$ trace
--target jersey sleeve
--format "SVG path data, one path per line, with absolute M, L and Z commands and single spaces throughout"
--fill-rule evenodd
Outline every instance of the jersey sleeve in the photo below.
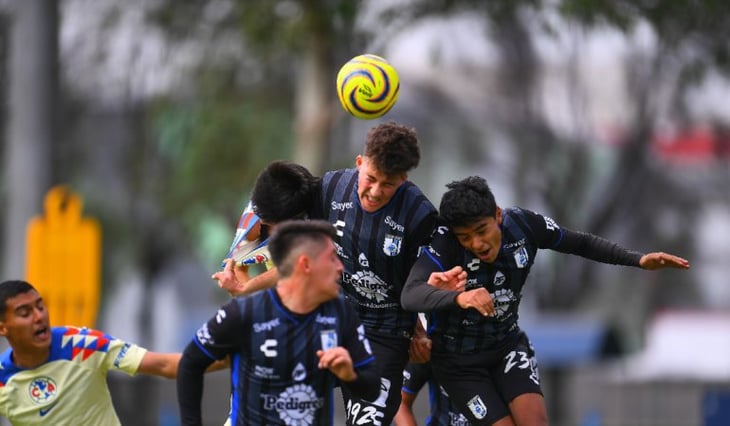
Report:
M 370 343 L 365 334 L 364 326 L 360 322 L 356 312 L 349 304 L 343 301 L 342 304 L 345 313 L 342 331 L 343 335 L 344 346 L 348 351 L 353 362 L 353 367 L 358 368 L 373 363 L 375 359 L 372 350 Z
M 534 239 L 538 248 L 543 249 L 553 248 L 563 240 L 564 236 L 564 230 L 551 218 L 527 209 L 515 208 L 519 214 L 515 216 L 515 220 L 524 221 L 523 226 Z
M 352 394 L 366 400 L 374 400 L 378 396 L 380 389 L 380 376 L 375 364 L 375 358 L 373 354 L 369 340 L 366 336 L 364 327 L 360 322 L 356 312 L 348 303 L 342 301 L 342 306 L 344 306 L 343 325 L 342 329 L 343 339 L 343 347 L 349 351 L 353 366 L 357 373 L 357 378 L 351 382 L 343 382 L 342 385 L 347 387 Z
M 574 231 L 561 227 L 552 219 L 525 209 L 521 209 L 528 224 L 533 231 L 539 248 L 547 248 L 564 253 L 576 255 L 603 263 L 630 266 L 638 266 L 643 253 L 629 250 L 616 243 L 590 233 Z
M 431 372 L 430 363 L 408 363 L 404 371 L 404 378 L 402 388 L 403 391 L 412 394 L 418 394 L 422 387 L 427 383 L 430 378 Z
M 198 329 L 193 340 L 194 343 L 210 358 L 216 360 L 220 360 L 240 347 L 245 334 L 240 331 L 248 328 L 244 323 L 243 317 L 239 303 L 244 303 L 235 298 L 230 301 L 218 309 L 217 313 Z
M 104 357 L 92 356 L 87 356 L 84 362 L 96 362 L 102 370 L 107 371 L 114 370 L 123 372 L 131 376 L 135 375 L 147 350 L 137 345 L 117 338 L 98 330 L 87 328 L 66 327 L 64 331 L 64 337 L 72 341 L 76 342 L 75 347 L 89 354 L 102 353 Z
M 409 264 L 413 265 L 416 261 L 421 249 L 430 243 L 433 234 L 437 223 L 437 214 L 435 210 L 432 212 L 425 216 L 415 228 L 409 239 L 409 246 L 407 255 Z
M 401 295 L 401 303 L 404 309 L 413 312 L 428 312 L 445 308 L 456 306 L 455 298 L 460 292 L 440 289 L 428 284 L 428 279 L 432 273 L 446 271 L 460 264 L 459 259 L 460 245 L 451 232 L 445 226 L 439 226 L 436 230 L 430 244 L 422 248 L 417 259 L 408 276 Z

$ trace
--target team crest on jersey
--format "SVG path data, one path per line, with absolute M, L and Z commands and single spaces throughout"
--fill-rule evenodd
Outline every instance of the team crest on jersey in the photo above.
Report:
M 383 249 L 384 253 L 388 256 L 395 256 L 399 254 L 401 249 L 402 241 L 402 237 L 400 236 L 390 234 L 386 234 L 384 241 Z
M 57 396 L 58 392 L 56 383 L 52 378 L 45 376 L 34 378 L 30 383 L 28 391 L 30 397 L 35 403 L 42 404 L 50 402 Z
M 469 409 L 477 419 L 483 419 L 487 414 L 487 407 L 481 399 L 479 395 L 475 395 L 472 399 L 468 401 L 467 406 Z
M 338 346 L 338 342 L 337 335 L 335 330 L 320 330 L 320 336 L 321 340 L 322 350 L 327 350 Z
M 263 401 L 263 408 L 266 410 L 276 410 L 279 416 L 286 425 L 297 426 L 311 425 L 315 423 L 316 412 L 324 406 L 324 402 L 323 398 L 318 397 L 315 391 L 310 385 L 304 384 L 297 384 L 287 388 L 278 395 L 262 395 Z
M 529 256 L 527 252 L 527 250 L 524 246 L 516 250 L 513 255 L 516 263 L 517 267 L 521 269 L 527 266 L 529 260 Z

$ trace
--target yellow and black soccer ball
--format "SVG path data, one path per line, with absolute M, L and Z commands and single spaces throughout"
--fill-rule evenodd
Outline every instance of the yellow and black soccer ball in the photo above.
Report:
M 337 75 L 337 90 L 339 99 L 343 108 L 352 115 L 361 119 L 374 119 L 380 117 L 389 111 L 397 101 L 400 87 L 398 74 L 394 67 L 383 58 L 372 54 L 362 54 L 353 58 L 343 65 Z

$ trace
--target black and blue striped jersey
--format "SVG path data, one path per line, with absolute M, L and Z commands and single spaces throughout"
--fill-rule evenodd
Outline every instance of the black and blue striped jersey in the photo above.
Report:
M 601 262 L 637 266 L 641 255 L 595 235 L 572 231 L 562 228 L 552 219 L 525 209 L 515 207 L 503 210 L 503 220 L 500 226 L 502 237 L 500 251 L 495 261 L 490 264 L 484 262 L 462 246 L 448 227 L 439 227 L 427 249 L 423 250 L 410 275 L 403 296 L 403 303 L 409 310 L 430 312 L 428 331 L 433 341 L 433 350 L 457 353 L 472 353 L 496 348 L 519 332 L 518 311 L 522 290 L 539 249 L 550 249 L 566 253 L 579 255 Z M 438 289 L 427 284 L 429 275 L 433 272 L 448 270 L 456 266 L 462 266 L 467 273 L 466 291 L 482 287 L 487 289 L 492 296 L 496 312 L 494 317 L 484 317 L 476 309 L 461 309 L 455 302 L 458 292 Z
M 388 204 L 376 212 L 369 213 L 361 208 L 357 193 L 358 169 L 345 169 L 326 173 L 322 180 L 318 202 L 310 217 L 329 220 L 338 230 L 336 244 L 339 255 L 344 265 L 342 281 L 343 290 L 347 300 L 354 304 L 367 331 L 383 334 L 410 336 L 415 325 L 415 314 L 403 310 L 400 302 L 401 292 L 409 272 L 417 257 L 419 247 L 427 243 L 434 228 L 437 214 L 436 209 L 416 185 L 409 181 L 400 186 Z
M 372 364 L 374 360 L 364 329 L 351 306 L 341 297 L 324 303 L 307 315 L 296 314 L 285 308 L 274 288 L 243 298 L 233 299 L 219 309 L 216 315 L 199 329 L 193 341 L 210 359 L 221 359 L 228 355 L 231 359 L 232 403 L 230 419 L 232 425 L 264 424 L 271 425 L 331 425 L 333 420 L 333 390 L 337 378 L 328 370 L 318 368 L 317 350 L 341 346 L 348 350 L 356 369 Z

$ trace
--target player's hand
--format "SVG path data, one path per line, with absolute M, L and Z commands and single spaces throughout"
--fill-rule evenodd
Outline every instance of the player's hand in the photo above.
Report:
M 409 350 L 409 362 L 416 363 L 425 363 L 430 361 L 431 355 L 431 349 L 432 343 L 430 339 L 424 335 L 425 336 L 414 336 L 411 340 Z
M 409 347 L 409 361 L 415 363 L 424 363 L 430 361 L 431 343 L 423 324 L 420 319 L 418 319 L 414 328 L 414 332 Z
M 689 269 L 690 267 L 689 261 L 683 258 L 662 252 L 654 252 L 643 255 L 640 261 L 640 265 L 643 269 L 652 270 L 667 268 Z
M 235 267 L 235 260 L 230 258 L 225 260 L 225 266 L 223 270 L 213 274 L 211 278 L 218 281 L 218 286 L 227 291 L 233 296 L 242 293 L 244 284 L 249 278 L 247 268 L 243 267 Z M 239 277 L 244 280 L 242 282 Z
M 354 369 L 352 360 L 350 354 L 344 347 L 338 346 L 324 351 L 319 349 L 316 353 L 319 358 L 318 368 L 323 369 L 329 369 L 336 377 L 345 382 L 349 382 L 353 381 L 357 378 L 357 374 Z
M 494 306 L 492 295 L 483 287 L 462 292 L 456 298 L 457 304 L 463 309 L 475 308 L 481 315 L 485 316 L 494 317 L 496 314 L 496 310 Z
M 444 272 L 432 272 L 427 282 L 431 285 L 440 289 L 456 291 L 463 291 L 465 288 L 467 278 L 467 274 L 460 265 Z

